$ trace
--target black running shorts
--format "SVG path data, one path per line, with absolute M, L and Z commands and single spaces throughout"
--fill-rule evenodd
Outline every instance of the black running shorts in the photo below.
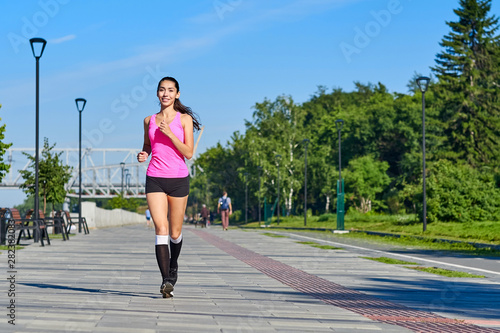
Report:
M 189 176 L 182 178 L 166 178 L 146 176 L 146 183 L 145 187 L 146 193 L 162 192 L 169 196 L 176 197 L 186 197 L 189 193 Z

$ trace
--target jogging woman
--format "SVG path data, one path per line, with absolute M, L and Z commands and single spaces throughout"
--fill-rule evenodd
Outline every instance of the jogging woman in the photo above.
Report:
M 143 163 L 151 153 L 151 158 L 146 175 L 146 195 L 147 201 L 155 227 L 156 241 L 155 251 L 158 264 L 162 277 L 160 291 L 164 298 L 173 297 L 173 288 L 177 280 L 178 260 L 182 245 L 182 225 L 187 203 L 189 191 L 189 173 L 184 158 L 190 159 L 193 154 L 193 129 L 199 129 L 200 125 L 190 108 L 183 105 L 179 99 L 180 94 L 178 81 L 171 77 L 165 77 L 160 80 L 157 90 L 157 95 L 161 107 L 159 112 L 144 119 L 144 142 L 142 150 L 137 157 L 138 161 Z

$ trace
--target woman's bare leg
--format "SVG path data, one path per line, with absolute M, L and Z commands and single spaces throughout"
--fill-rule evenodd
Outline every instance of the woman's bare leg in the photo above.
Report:
M 168 207 L 168 198 L 166 194 L 161 192 L 155 192 L 151 193 L 147 193 L 146 196 L 152 219 L 155 227 L 155 231 L 156 235 L 169 235 Z
M 182 231 L 182 227 L 185 213 L 187 204 L 188 196 L 182 197 L 174 197 L 168 196 L 168 203 L 170 210 L 170 235 L 172 239 L 178 239 Z

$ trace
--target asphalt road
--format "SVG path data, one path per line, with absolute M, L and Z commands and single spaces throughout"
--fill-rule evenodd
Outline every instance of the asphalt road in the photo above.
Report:
M 341 247 L 352 252 L 358 253 L 362 256 L 372 256 L 379 257 L 383 256 L 408 261 L 412 261 L 427 266 L 436 267 L 482 275 L 500 280 L 500 257 L 476 256 L 446 251 L 440 251 L 411 248 L 407 248 L 386 243 L 362 239 L 344 237 L 340 235 L 334 234 L 307 232 L 308 233 L 294 231 L 284 232 L 276 232 L 303 241 L 316 241 L 320 243 Z

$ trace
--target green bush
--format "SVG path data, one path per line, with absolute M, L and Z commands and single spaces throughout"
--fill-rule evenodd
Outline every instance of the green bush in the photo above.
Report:
M 441 160 L 434 164 L 430 170 L 429 176 L 427 182 L 427 217 L 429 222 L 436 221 L 441 221 L 445 222 L 450 221 L 466 222 L 475 221 L 491 221 L 500 220 L 500 190 L 496 186 L 494 173 L 488 172 L 482 172 L 467 165 L 458 165 L 449 161 Z M 422 209 L 420 206 L 420 216 Z
M 237 211 L 233 211 L 232 215 L 229 218 L 230 222 L 240 222 L 244 221 L 244 215 L 242 211 L 240 210 L 235 210 Z
M 391 189 L 385 196 L 384 198 L 387 204 L 388 212 L 391 214 L 396 215 L 401 213 L 404 212 L 404 207 L 402 203 L 402 200 L 399 193 L 396 189 Z
M 389 165 L 386 161 L 379 161 L 372 155 L 367 155 L 349 161 L 348 166 L 344 173 L 346 200 L 347 205 L 352 206 L 362 213 L 370 212 L 373 209 L 377 210 L 386 208 L 385 203 L 377 197 L 384 191 L 386 186 L 390 184 L 391 180 L 387 173 Z
M 120 192 L 119 194 L 108 201 L 106 206 L 104 207 L 107 209 L 122 209 L 133 212 L 137 212 L 137 208 L 138 208 L 140 204 L 140 200 L 136 198 L 124 198 L 122 194 Z
M 327 214 L 320 215 L 317 221 L 317 222 L 321 222 L 336 221 L 336 214 L 327 213 Z

